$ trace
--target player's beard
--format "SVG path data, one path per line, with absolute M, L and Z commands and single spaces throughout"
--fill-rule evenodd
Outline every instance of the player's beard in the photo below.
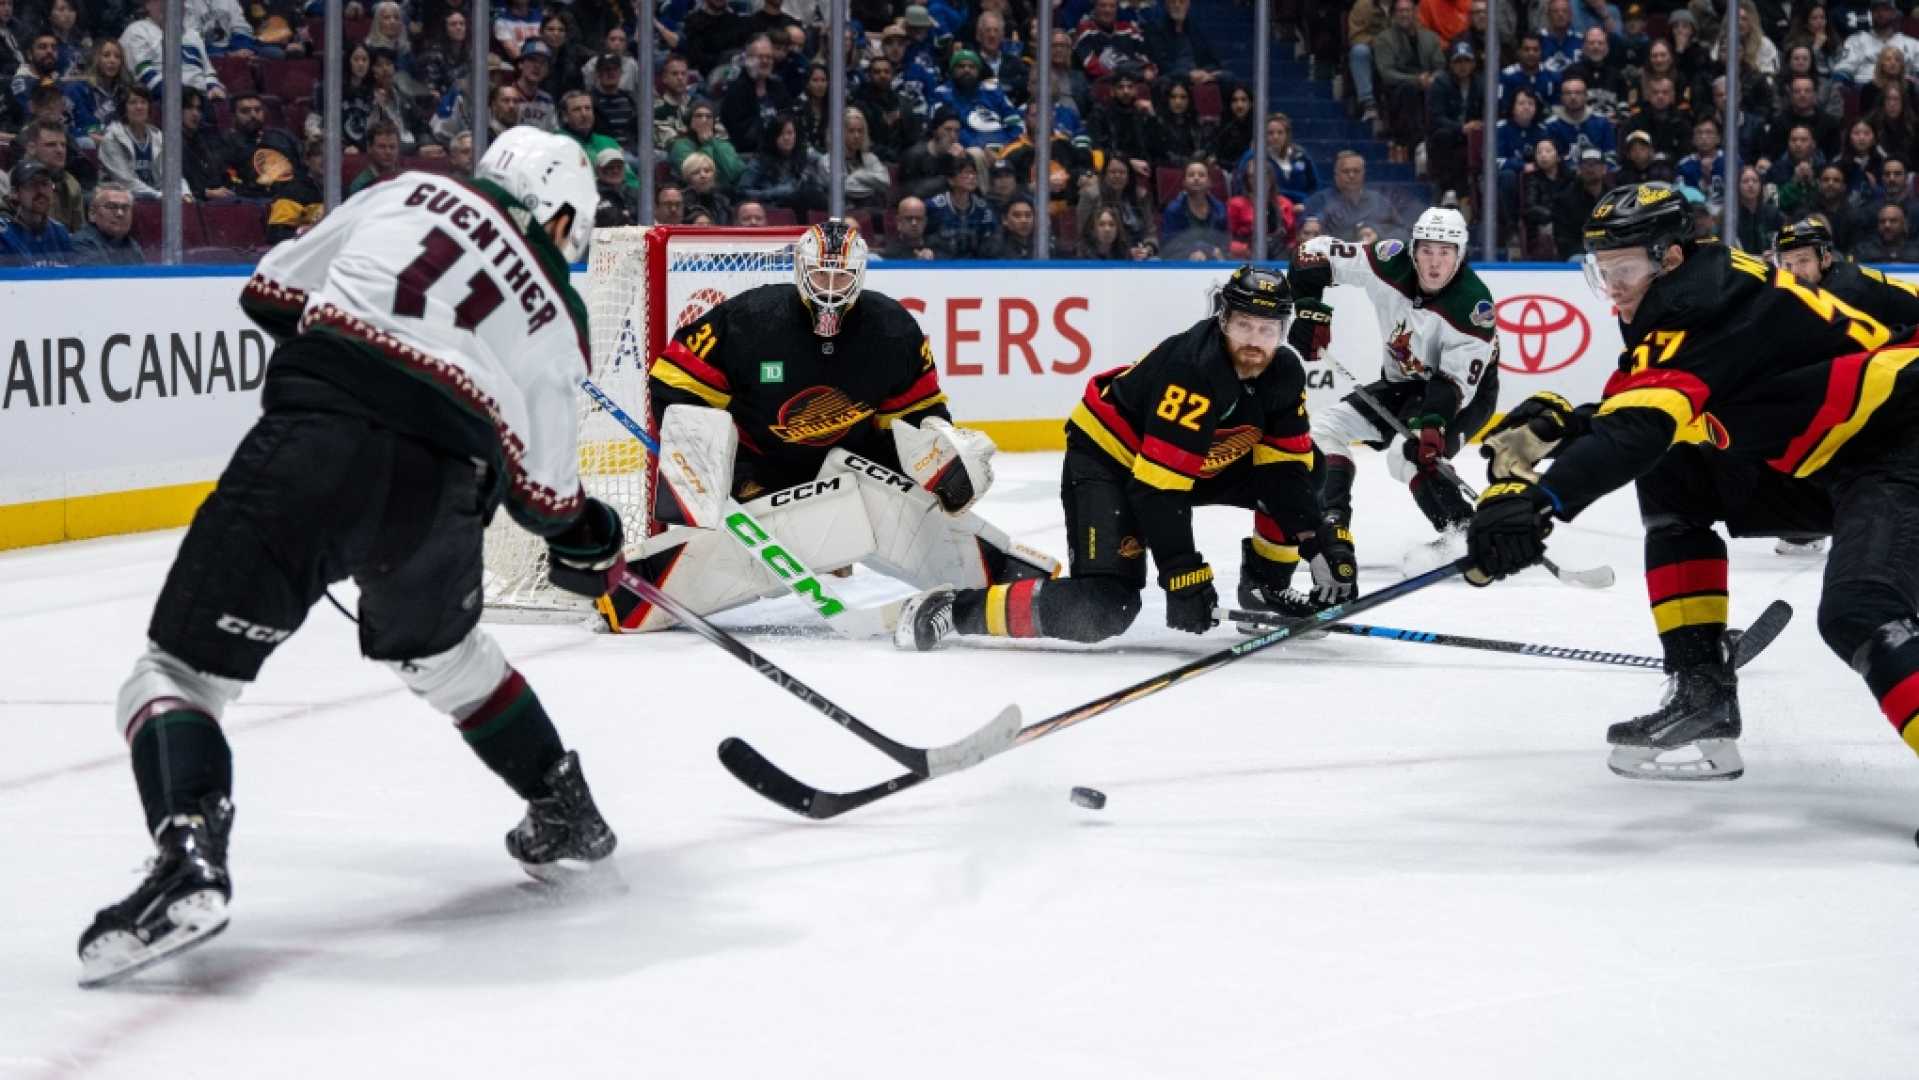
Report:
M 1253 345 L 1233 345 L 1232 350 L 1232 359 L 1237 374 L 1241 380 L 1248 380 L 1258 377 L 1272 361 L 1276 351 L 1268 351 Z

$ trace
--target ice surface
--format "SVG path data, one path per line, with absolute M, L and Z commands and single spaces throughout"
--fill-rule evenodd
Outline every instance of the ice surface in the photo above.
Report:
M 1735 619 L 1783 595 L 1800 617 L 1744 678 L 1746 778 L 1717 786 L 1628 783 L 1606 772 L 1605 725 L 1657 702 L 1657 674 L 1346 637 L 1288 645 L 829 824 L 793 819 L 734 782 L 712 757 L 720 738 L 738 733 L 810 783 L 861 787 L 898 768 L 691 634 L 614 638 L 550 625 L 493 628 L 574 745 L 616 830 L 625 892 L 555 901 L 525 880 L 500 843 L 521 809 L 441 718 L 356 654 L 354 628 L 323 603 L 228 719 L 237 765 L 234 922 L 224 937 L 115 991 L 78 991 L 74 941 L 93 911 L 130 890 L 147 847 L 110 702 L 134 657 L 177 532 L 0 554 L 0 856 L 8 917 L 0 923 L 0 1075 L 30 1077 L 530 1076 L 1243 1077 L 1911 1077 L 1919 1074 L 1919 769 L 1857 681 L 1818 641 L 1813 622 L 1821 561 L 1775 558 L 1767 541 L 1734 542 Z M 818 636 L 784 600 L 731 614 L 757 646 L 879 728 L 922 744 L 954 739 L 1016 700 L 1036 719 L 1230 642 L 1167 632 L 1154 589 L 1133 632 L 1108 647 L 969 645 L 921 656 Z M 1449 584 L 1376 611 L 1378 624 L 1654 653 L 1632 498 L 1618 495 L 1552 541 L 1564 566 L 1611 562 L 1621 583 L 1604 593 L 1565 588 L 1538 572 L 1484 591 Z M 1061 554 L 1056 455 L 1002 456 L 983 512 L 1023 540 Z M 1425 533 L 1406 493 L 1366 462 L 1359 487 L 1358 548 L 1375 582 Z M 1197 513 L 1201 544 L 1230 582 L 1246 514 L 1211 508 Z M 1101 813 L 1069 804 L 1074 783 L 1109 793 Z M 896 591 L 864 572 L 847 589 L 869 599 Z

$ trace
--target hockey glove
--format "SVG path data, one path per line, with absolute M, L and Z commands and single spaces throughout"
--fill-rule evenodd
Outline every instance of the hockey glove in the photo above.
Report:
M 1328 519 L 1313 536 L 1302 538 L 1299 547 L 1301 557 L 1308 561 L 1314 584 L 1311 595 L 1315 603 L 1323 607 L 1351 600 L 1357 596 L 1357 563 L 1353 537 L 1349 528 Z
M 1407 423 L 1412 436 L 1404 441 L 1403 451 L 1407 459 L 1421 471 L 1429 471 L 1437 467 L 1438 463 L 1447 457 L 1447 440 L 1444 422 L 1435 416 L 1412 417 Z
M 1309 241 L 1295 255 L 1286 278 L 1297 297 L 1317 301 L 1333 282 L 1331 265 L 1323 250 L 1315 250 L 1318 246 Z
M 956 427 L 940 417 L 927 417 L 917 425 L 897 421 L 891 427 L 902 468 L 922 487 L 937 497 L 946 514 L 961 514 L 986 493 L 993 480 L 991 460 L 997 449 L 990 437 L 976 430 Z
M 1523 480 L 1507 480 L 1492 485 L 1482 494 L 1468 529 L 1468 553 L 1474 565 L 1466 577 L 1473 584 L 1482 586 L 1538 563 L 1545 555 L 1545 540 L 1552 530 L 1552 503 L 1546 492 L 1535 483 Z
M 1565 443 L 1588 433 L 1596 406 L 1584 405 L 1576 408 L 1564 397 L 1547 390 L 1532 395 L 1501 418 L 1484 440 L 1480 454 L 1491 462 L 1488 469 L 1489 481 L 1517 478 L 1537 480 L 1535 469 L 1538 462 L 1557 453 Z
M 625 573 L 623 530 L 618 513 L 601 501 L 588 497 L 579 518 L 563 532 L 547 539 L 549 558 L 548 578 L 555 587 L 587 598 L 597 598 L 611 591 Z
M 1167 594 L 1166 624 L 1169 628 L 1195 634 L 1204 634 L 1217 624 L 1214 615 L 1218 602 L 1213 571 L 1196 552 L 1170 565 L 1161 567 L 1160 584 Z
M 1303 360 L 1310 362 L 1319 360 L 1322 351 L 1331 343 L 1332 307 L 1318 300 L 1301 299 L 1295 303 L 1293 319 L 1288 335 L 1289 344 L 1297 351 Z

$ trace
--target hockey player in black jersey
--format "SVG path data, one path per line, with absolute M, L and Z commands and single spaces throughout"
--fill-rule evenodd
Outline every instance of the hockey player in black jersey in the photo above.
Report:
M 1496 481 L 1483 493 L 1469 530 L 1469 551 L 1479 570 L 1497 578 L 1539 561 L 1553 520 L 1570 520 L 1607 492 L 1635 483 L 1644 523 L 1649 596 L 1672 682 L 1667 703 L 1652 713 L 1610 727 L 1614 772 L 1637 779 L 1732 779 L 1744 770 L 1736 745 L 1742 717 L 1725 635 L 1728 609 L 1726 545 L 1712 527 L 1722 521 L 1732 536 L 1829 534 L 1834 538 L 1818 614 L 1819 633 L 1838 657 L 1861 675 L 1896 732 L 1919 752 L 1919 560 L 1919 347 L 1855 305 L 1743 252 L 1693 238 L 1692 213 L 1671 185 L 1650 183 L 1613 190 L 1599 201 L 1585 227 L 1587 280 L 1619 309 L 1625 350 L 1597 408 L 1573 410 L 1544 394 L 1515 407 L 1492 435 Z M 1534 468 L 1547 453 L 1556 456 L 1543 475 Z M 1670 752 L 1691 747 L 1698 753 L 1677 761 Z
M 836 571 L 857 561 L 922 588 L 943 582 L 982 583 L 1053 574 L 1056 562 L 1020 546 L 969 511 L 991 484 L 994 444 L 985 433 L 954 425 L 929 344 L 913 315 L 892 298 L 862 287 L 867 248 L 855 224 L 835 219 L 811 227 L 794 246 L 794 282 L 760 286 L 723 301 L 678 331 L 649 368 L 649 410 L 662 444 L 660 458 L 675 465 L 654 488 L 653 520 L 637 564 L 654 584 L 702 615 L 783 591 L 743 548 L 697 517 L 679 497 L 716 484 L 749 509 L 770 534 L 815 572 Z M 601 609 L 615 632 L 650 630 L 670 625 L 671 618 L 627 589 L 616 588 Z M 683 463 L 693 463 L 694 480 L 682 482 Z
M 624 568 L 618 515 L 583 492 L 578 472 L 576 386 L 587 370 L 587 312 L 570 285 L 567 264 L 586 253 L 597 195 L 586 156 L 570 141 L 523 126 L 503 134 L 468 181 L 412 171 L 353 199 L 300 239 L 278 246 L 262 260 L 241 296 L 242 309 L 280 342 L 265 373 L 262 411 L 188 529 L 147 626 L 148 645 L 119 691 L 116 718 L 128 743 L 147 833 L 159 849 L 144 882 L 122 902 L 101 910 L 79 940 L 83 987 L 108 984 L 210 938 L 227 926 L 233 761 L 220 718 L 333 581 L 356 580 L 361 652 L 388 665 L 412 692 L 450 717 L 468 745 L 528 806 L 505 848 L 536 879 L 561 878 L 610 856 L 616 838 L 597 810 L 575 754 L 566 751 L 538 696 L 479 625 L 483 530 L 503 496 L 515 521 L 547 538 L 554 585 L 594 597 Z M 377 744 L 353 748 L 369 767 L 400 771 Z
M 1150 552 L 1166 597 L 1166 624 L 1173 629 L 1202 634 L 1215 625 L 1216 590 L 1213 571 L 1195 544 L 1191 517 L 1196 505 L 1228 505 L 1254 510 L 1254 535 L 1242 543 L 1242 604 L 1299 615 L 1353 594 L 1356 573 L 1349 536 L 1342 528 L 1319 533 L 1314 458 L 1300 353 L 1285 341 L 1294 301 L 1282 275 L 1248 266 L 1239 268 L 1218 292 L 1213 314 L 1161 343 L 1135 364 L 1094 375 L 1069 421 L 1061 493 L 1071 551 L 1069 578 L 1053 581 L 1027 580 L 985 588 L 928 590 L 903 608 L 895 640 L 903 648 L 930 650 L 951 633 L 1098 642 L 1126 631 L 1140 609 Z M 1288 589 L 1300 559 L 1311 563 L 1317 597 L 1310 599 Z
M 1890 328 L 1919 327 L 1919 287 L 1835 254 L 1830 227 L 1821 217 L 1810 217 L 1787 225 L 1776 237 L 1772 251 L 1774 265 L 1789 271 L 1803 286 L 1823 289 L 1862 310 Z M 1780 555 L 1811 556 L 1823 553 L 1827 542 L 1824 536 L 1782 537 L 1774 548 Z

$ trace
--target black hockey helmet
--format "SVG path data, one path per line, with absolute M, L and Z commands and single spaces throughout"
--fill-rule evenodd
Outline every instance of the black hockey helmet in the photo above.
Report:
M 1256 267 L 1249 263 L 1241 265 L 1215 293 L 1214 315 L 1223 318 L 1226 313 L 1235 311 L 1259 318 L 1282 319 L 1290 315 L 1294 306 L 1291 286 L 1280 272 Z
M 1604 195 L 1594 207 L 1584 227 L 1584 244 L 1587 252 L 1638 247 L 1645 249 L 1655 265 L 1662 261 L 1669 246 L 1677 244 L 1689 249 L 1695 235 L 1693 212 L 1679 189 L 1673 184 L 1662 182 L 1647 182 L 1615 188 Z
M 1818 249 L 1821 255 L 1829 253 L 1833 248 L 1834 240 L 1831 230 L 1826 221 L 1818 216 L 1811 216 L 1786 225 L 1777 235 L 1774 246 L 1775 254 L 1809 247 Z

